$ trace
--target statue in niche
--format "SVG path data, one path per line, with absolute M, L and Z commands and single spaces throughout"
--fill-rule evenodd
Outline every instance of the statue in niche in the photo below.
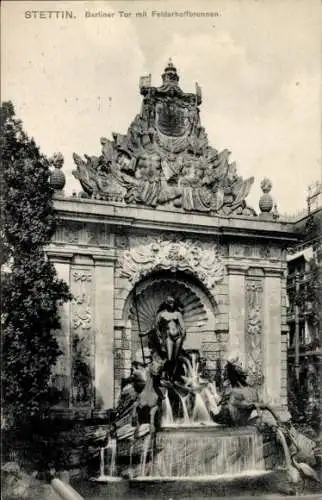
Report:
M 172 380 L 175 375 L 178 359 L 181 352 L 186 333 L 183 318 L 183 311 L 182 306 L 178 300 L 170 296 L 160 305 L 157 314 L 154 328 L 146 334 L 141 334 L 141 337 L 148 336 L 148 345 L 152 354 L 152 362 L 150 366 L 151 374 L 153 378 L 153 385 L 155 390 L 159 396 L 163 397 L 162 392 L 160 392 L 161 380 L 163 373 L 166 378 Z
M 160 305 L 156 320 L 156 328 L 159 336 L 160 336 L 163 346 L 166 346 L 166 350 L 168 363 L 167 372 L 172 378 L 175 374 L 176 362 L 182 348 L 183 343 L 186 336 L 185 327 L 183 319 L 183 308 L 179 301 L 170 296 L 166 300 L 165 302 Z

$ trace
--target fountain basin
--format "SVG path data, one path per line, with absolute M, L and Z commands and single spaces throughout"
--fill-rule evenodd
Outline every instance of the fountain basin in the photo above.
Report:
M 194 426 L 172 425 L 162 428 L 155 437 L 154 444 L 149 433 L 144 439 L 141 454 L 138 461 L 131 461 L 132 468 L 126 467 L 123 479 L 103 475 L 87 484 L 86 489 L 81 485 L 80 490 L 85 497 L 97 500 L 105 498 L 152 499 L 171 498 L 175 499 L 217 497 L 262 496 L 270 493 L 287 494 L 292 493 L 283 461 L 276 460 L 279 454 L 274 441 L 263 443 L 262 436 L 255 427 L 229 428 L 218 425 L 199 425 Z M 267 448 L 268 444 L 275 463 L 271 467 L 267 465 Z
M 263 497 L 267 498 L 268 494 L 284 493 L 285 494 L 289 493 L 289 487 L 286 480 L 284 471 L 248 471 L 248 473 L 226 475 L 221 477 L 167 478 L 158 478 L 138 477 L 132 480 L 123 480 L 114 483 L 107 480 L 104 485 L 103 477 L 99 482 L 95 481 L 91 482 L 75 482 L 75 488 L 87 499 L 101 500 L 110 498 L 113 499 L 147 499 L 164 500 L 164 498 L 185 500 L 189 498 L 193 499 L 206 498 L 231 497 Z

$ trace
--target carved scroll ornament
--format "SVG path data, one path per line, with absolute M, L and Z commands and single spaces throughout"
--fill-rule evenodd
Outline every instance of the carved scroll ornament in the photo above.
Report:
M 144 276 L 155 270 L 162 269 L 177 271 L 187 271 L 198 277 L 204 284 L 209 291 L 212 291 L 216 283 L 224 277 L 225 271 L 225 267 L 221 259 L 218 247 L 214 244 L 206 242 L 195 242 L 189 239 L 178 241 L 173 241 L 166 238 L 158 237 L 137 237 L 131 244 L 131 248 L 124 251 L 121 261 L 122 270 L 121 276 L 126 277 L 134 284 Z

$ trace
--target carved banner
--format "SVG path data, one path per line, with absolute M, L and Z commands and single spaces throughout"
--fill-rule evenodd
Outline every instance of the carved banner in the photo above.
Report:
M 91 405 L 93 393 L 93 376 L 94 354 L 93 322 L 92 317 L 92 295 L 93 291 L 92 272 L 87 268 L 77 268 L 72 269 L 71 276 L 71 291 L 73 295 L 73 299 L 71 305 L 71 339 L 72 381 L 72 401 L 74 406 L 87 406 Z
M 225 272 L 225 267 L 221 259 L 220 253 L 216 244 L 207 242 L 197 242 L 190 239 L 183 239 L 180 241 L 171 240 L 166 237 L 158 237 L 144 236 L 142 237 L 132 237 L 130 243 L 130 249 L 124 251 L 121 260 L 121 276 L 127 278 L 134 284 L 146 275 L 153 271 L 161 269 L 176 271 L 188 271 L 197 277 L 213 295 L 215 284 L 223 279 Z
M 250 279 L 246 281 L 246 337 L 245 342 L 247 366 L 250 382 L 259 387 L 263 384 L 263 361 L 262 338 L 262 330 L 263 324 L 262 320 L 263 308 L 263 283 L 261 279 Z

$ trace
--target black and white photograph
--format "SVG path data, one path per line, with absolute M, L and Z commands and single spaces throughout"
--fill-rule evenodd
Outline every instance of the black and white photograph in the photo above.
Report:
M 3 0 L 1 4 L 1 415 L 1 499 L 6 500 L 157 500 L 246 499 L 281 500 L 294 496 L 302 500 L 322 500 L 322 435 L 321 431 L 322 339 L 322 8 L 321 0 Z

